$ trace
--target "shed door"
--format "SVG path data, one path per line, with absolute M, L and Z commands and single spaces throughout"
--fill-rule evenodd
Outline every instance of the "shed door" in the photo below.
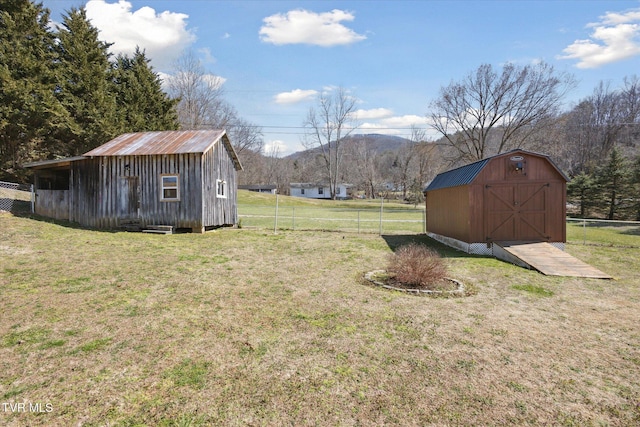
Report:
M 524 184 L 487 185 L 484 190 L 485 212 L 485 228 L 487 241 L 549 241 L 547 220 L 549 216 L 548 211 L 548 183 L 522 183 Z
M 118 218 L 137 218 L 139 210 L 139 176 L 120 176 L 118 182 Z

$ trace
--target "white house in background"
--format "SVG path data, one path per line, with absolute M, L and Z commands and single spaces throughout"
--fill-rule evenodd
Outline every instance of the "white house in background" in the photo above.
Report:
M 329 184 L 319 183 L 321 184 L 313 183 L 290 183 L 290 195 L 296 197 L 302 197 L 316 199 L 331 199 L 331 193 Z M 338 184 L 336 191 L 336 198 L 341 199 L 346 199 L 351 197 L 351 191 L 352 185 L 348 184 Z
M 246 190 L 254 192 L 264 193 L 271 194 L 277 194 L 277 185 L 273 184 L 250 184 L 248 185 L 238 185 L 238 190 Z

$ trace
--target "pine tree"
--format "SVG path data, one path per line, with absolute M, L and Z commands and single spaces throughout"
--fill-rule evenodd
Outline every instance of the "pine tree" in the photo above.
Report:
M 162 90 L 162 84 L 160 79 L 149 64 L 144 52 L 137 49 L 132 58 L 125 55 L 118 55 L 114 64 L 113 77 L 114 88 L 118 107 L 120 127 L 120 132 L 131 132 L 161 130 L 174 130 L 180 128 L 175 107 L 178 101 L 170 99 L 168 95 Z
M 596 186 L 593 176 L 583 171 L 571 179 L 567 186 L 567 195 L 570 203 L 578 205 L 580 210 L 579 216 L 585 218 L 591 208 L 597 204 L 597 200 L 599 196 L 596 190 Z
M 40 4 L 35 4 L 28 0 L 0 0 L 0 176 L 6 179 L 25 180 L 25 173 L 20 164 L 33 160 L 49 156 L 56 152 L 55 140 L 50 139 L 56 129 L 60 129 L 66 120 L 66 113 L 54 96 L 56 88 L 56 53 L 53 48 L 55 36 L 49 29 L 49 11 Z
M 87 19 L 85 9 L 74 9 L 70 10 L 63 20 L 63 27 L 58 32 L 61 67 L 61 77 L 60 88 L 57 95 L 65 109 L 69 112 L 71 119 L 60 138 L 66 145 L 67 155 L 78 155 L 100 145 L 116 136 L 118 132 L 117 111 L 115 92 L 112 85 L 110 56 L 108 49 L 110 45 L 98 39 L 98 31 Z
M 633 205 L 632 209 L 635 216 L 635 221 L 640 221 L 640 156 L 637 156 L 634 161 L 632 166 L 631 177 L 631 198 Z
M 596 180 L 601 196 L 599 206 L 607 212 L 607 219 L 613 220 L 620 211 L 624 199 L 629 196 L 630 186 L 630 169 L 627 159 L 624 158 L 618 149 L 614 147 L 611 151 L 608 162 L 598 169 L 596 175 Z

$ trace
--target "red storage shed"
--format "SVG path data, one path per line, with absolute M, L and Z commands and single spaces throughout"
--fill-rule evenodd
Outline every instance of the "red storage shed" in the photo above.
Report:
M 553 162 L 548 156 L 522 150 L 513 150 L 460 167 L 437 175 L 425 190 L 426 206 L 426 230 L 430 236 L 444 243 L 469 253 L 493 255 L 493 242 L 548 242 L 562 249 L 566 240 L 566 185 L 568 178 Z

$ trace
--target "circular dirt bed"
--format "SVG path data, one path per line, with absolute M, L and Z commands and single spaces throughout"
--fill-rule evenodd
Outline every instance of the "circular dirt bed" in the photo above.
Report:
M 375 270 L 365 274 L 365 280 L 375 285 L 388 289 L 417 295 L 432 296 L 466 296 L 466 290 L 464 284 L 452 278 L 447 278 L 442 281 L 430 284 L 428 286 L 420 287 L 408 286 L 397 281 L 384 270 Z

